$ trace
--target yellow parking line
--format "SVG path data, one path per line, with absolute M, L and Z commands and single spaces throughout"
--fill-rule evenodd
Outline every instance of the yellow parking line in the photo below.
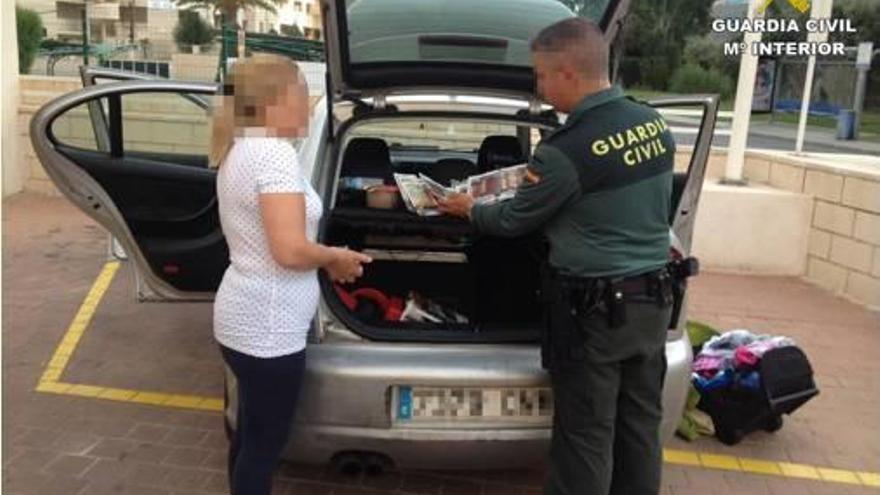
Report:
M 694 452 L 671 449 L 664 449 L 663 456 L 665 463 L 692 466 L 700 466 L 700 460 L 698 454 Z
M 782 462 L 780 463 L 780 467 L 784 475 L 788 477 L 818 480 L 821 478 L 817 470 L 814 466 Z
M 854 484 L 858 485 L 860 482 L 857 473 L 850 471 L 837 469 L 823 468 L 819 467 L 817 470 L 823 480 L 841 483 Z
M 105 387 L 96 385 L 63 383 L 60 379 L 102 299 L 120 266 L 119 261 L 107 262 L 93 285 L 49 362 L 36 387 L 39 392 L 77 396 L 112 401 L 153 405 L 162 407 L 217 412 L 222 412 L 224 401 L 220 398 Z M 880 487 L 880 473 L 850 470 L 739 457 L 665 448 L 662 457 L 667 464 L 814 480 L 824 482 Z
M 53 381 L 58 380 L 78 344 L 85 330 L 91 321 L 97 306 L 110 284 L 120 265 L 118 261 L 106 263 L 101 272 L 93 284 L 86 298 L 69 326 L 67 331 L 55 351 L 43 376 L 40 381 Z
M 737 458 L 732 456 L 709 454 L 704 454 L 702 453 L 699 455 L 702 466 L 709 468 L 728 470 L 741 471 L 742 468 Z
M 136 403 L 183 409 L 191 409 L 205 411 L 222 412 L 223 400 L 209 397 L 149 392 L 145 391 L 58 382 L 40 382 L 35 389 L 40 392 L 68 395 L 114 401 Z
M 880 487 L 880 473 L 868 472 L 860 472 L 842 469 L 785 462 L 780 462 L 715 454 L 703 453 L 672 449 L 664 449 L 663 455 L 665 463 L 674 465 L 691 466 L 748 473 L 814 480 L 826 482 Z
M 880 473 L 864 472 L 857 472 L 858 477 L 863 485 L 867 486 L 876 487 L 880 487 Z
M 38 392 L 68 395 L 113 401 L 146 404 L 165 407 L 215 412 L 222 412 L 223 406 L 222 399 L 192 395 L 173 394 L 116 388 L 87 384 L 61 383 L 61 378 L 69 362 L 120 266 L 120 262 L 113 261 L 105 264 L 101 272 L 93 284 L 48 363 L 36 387 Z
M 782 475 L 782 471 L 778 463 L 774 462 L 752 459 L 740 459 L 740 464 L 745 472 L 760 474 L 775 475 L 780 476 Z

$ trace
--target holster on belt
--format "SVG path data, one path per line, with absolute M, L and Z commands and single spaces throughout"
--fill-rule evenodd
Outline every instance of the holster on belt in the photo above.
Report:
M 543 312 L 543 323 L 541 331 L 541 358 L 542 368 L 548 370 L 552 369 L 553 364 L 552 353 L 552 345 L 551 316 L 552 306 L 555 299 L 558 295 L 553 279 L 552 267 L 545 260 L 540 269 L 540 285 L 538 291 L 538 301 L 541 303 Z
M 581 277 L 562 274 L 550 268 L 549 277 L 545 283 L 548 287 L 547 291 L 569 304 L 571 314 L 581 317 L 586 317 L 598 312 L 607 316 L 609 328 L 617 328 L 627 323 L 627 302 L 654 302 L 660 307 L 667 307 L 674 304 L 675 300 L 674 294 L 675 280 L 668 267 L 656 271 L 632 277 Z
M 687 279 L 699 273 L 699 262 L 697 258 L 693 257 L 676 259 L 669 262 L 666 267 L 672 281 L 673 307 L 669 328 L 677 328 L 682 308 L 687 285 Z
M 663 309 L 673 305 L 676 322 L 680 311 L 686 276 L 680 278 L 694 266 L 689 261 L 683 269 L 680 264 L 666 266 L 653 272 L 631 277 L 582 277 L 563 274 L 546 263 L 542 267 L 539 299 L 544 306 L 545 323 L 542 338 L 542 364 L 547 370 L 552 366 L 554 349 L 554 330 L 565 329 L 570 325 L 561 325 L 560 322 L 571 322 L 573 318 L 582 319 L 598 313 L 606 318 L 609 328 L 619 328 L 627 323 L 627 304 L 633 302 L 654 303 Z M 563 347 L 569 335 L 557 335 Z M 581 325 L 575 325 L 582 332 Z

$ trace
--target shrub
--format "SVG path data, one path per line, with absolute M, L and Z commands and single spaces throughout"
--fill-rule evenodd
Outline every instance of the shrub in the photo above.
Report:
M 214 38 L 214 31 L 210 24 L 205 21 L 195 11 L 181 11 L 179 21 L 173 32 L 175 41 L 181 51 L 186 51 L 186 49 L 194 45 L 203 45 L 210 44 Z
M 662 91 L 667 89 L 670 81 L 671 71 L 673 66 L 667 58 L 663 56 L 646 56 L 639 59 L 639 84 L 649 87 L 655 90 Z
M 280 26 L 281 34 L 285 36 L 299 38 L 303 38 L 304 36 L 300 28 L 295 24 L 283 24 Z
M 43 37 L 43 24 L 39 15 L 36 11 L 16 6 L 16 19 L 18 50 L 19 64 L 19 73 L 29 73 L 41 41 Z
M 669 87 L 672 92 L 679 93 L 717 93 L 721 95 L 722 99 L 732 96 L 733 90 L 733 84 L 730 78 L 716 69 L 707 69 L 694 64 L 686 64 L 677 69 L 673 75 L 670 81 Z
M 707 35 L 689 37 L 686 42 L 683 53 L 683 60 L 688 64 L 695 64 L 707 69 L 714 69 L 728 75 L 735 76 L 738 72 L 740 57 L 732 56 L 728 56 L 724 54 L 724 42 L 720 40 L 714 39 Z

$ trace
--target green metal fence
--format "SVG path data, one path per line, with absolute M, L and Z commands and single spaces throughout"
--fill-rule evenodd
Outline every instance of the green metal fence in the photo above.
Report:
M 262 52 L 277 53 L 298 61 L 325 62 L 324 43 L 319 41 L 270 34 L 250 33 L 245 33 L 245 53 Z M 227 59 L 237 57 L 238 35 L 237 28 L 233 25 L 225 25 L 221 32 L 220 40 L 221 44 L 220 57 L 216 79 L 218 81 L 225 77 L 227 69 Z

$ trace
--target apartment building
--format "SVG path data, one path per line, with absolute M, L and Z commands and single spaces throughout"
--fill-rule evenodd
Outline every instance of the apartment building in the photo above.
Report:
M 278 10 L 279 24 L 292 25 L 298 26 L 306 38 L 317 40 L 323 39 L 321 14 L 318 0 L 289 0 Z M 280 33 L 280 25 L 278 30 Z

